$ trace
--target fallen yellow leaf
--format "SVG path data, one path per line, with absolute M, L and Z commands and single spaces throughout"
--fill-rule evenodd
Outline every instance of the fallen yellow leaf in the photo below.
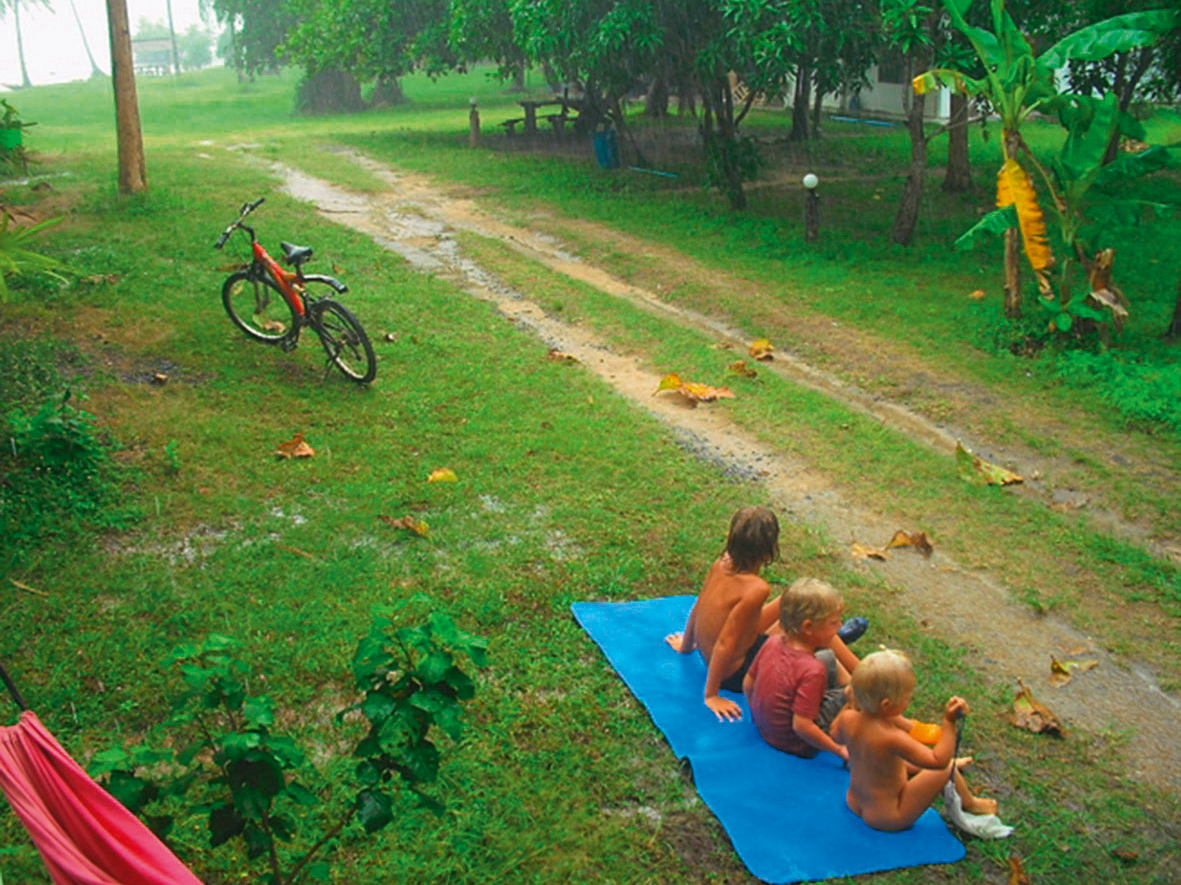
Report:
M 562 352 L 555 348 L 551 348 L 546 352 L 549 359 L 556 362 L 571 363 L 575 363 L 579 362 L 577 358 L 572 355 Z
M 957 442 L 955 457 L 961 478 L 971 482 L 982 481 L 991 485 L 1006 485 L 1022 483 L 1024 481 L 1022 477 L 1003 468 L 989 462 L 975 455 L 963 446 L 962 442 Z
M 925 532 L 906 532 L 902 530 L 898 530 L 886 546 L 888 548 L 908 546 L 913 547 L 925 557 L 929 557 L 933 551 L 933 546 Z
M 983 300 L 986 296 L 985 291 L 981 289 L 977 289 L 969 293 L 968 297 L 972 300 L 978 301 Z
M 305 441 L 303 431 L 297 431 L 291 440 L 278 445 L 276 453 L 280 458 L 288 459 L 299 458 L 309 458 L 314 456 L 314 450 Z
M 749 346 L 749 352 L 750 356 L 757 360 L 766 361 L 772 360 L 774 347 L 770 341 L 764 338 L 753 341 Z
M 458 482 L 458 477 L 452 470 L 445 468 L 440 468 L 432 470 L 428 477 L 428 482 L 432 483 L 445 482 Z
M 749 367 L 745 360 L 739 360 L 729 365 L 728 368 L 731 373 L 750 378 L 756 377 L 758 373 L 755 369 Z
M 405 530 L 410 532 L 415 535 L 422 537 L 429 537 L 429 527 L 427 523 L 410 515 L 398 518 L 383 515 L 379 515 L 378 518 L 385 523 L 393 528 Z
M 853 559 L 858 560 L 870 559 L 871 558 L 885 561 L 891 558 L 886 550 L 869 547 L 858 542 L 854 542 L 851 547 L 851 555 Z

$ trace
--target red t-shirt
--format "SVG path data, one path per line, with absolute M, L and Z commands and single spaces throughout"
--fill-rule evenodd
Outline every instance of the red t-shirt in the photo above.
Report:
M 826 666 L 813 654 L 790 647 L 783 635 L 773 635 L 766 641 L 748 671 L 754 682 L 746 695 L 752 717 L 762 737 L 775 748 L 798 755 L 813 756 L 817 751 L 793 730 L 793 715 L 798 714 L 813 721 L 818 716 L 827 685 Z

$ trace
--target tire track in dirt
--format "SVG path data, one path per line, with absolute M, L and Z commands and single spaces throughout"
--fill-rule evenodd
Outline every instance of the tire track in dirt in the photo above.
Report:
M 453 233 L 464 229 L 494 239 L 553 270 L 631 302 L 658 316 L 695 327 L 745 348 L 746 336 L 724 323 L 665 304 L 653 294 L 619 280 L 569 254 L 551 236 L 503 224 L 468 201 L 445 196 L 425 178 L 394 171 L 354 153 L 353 158 L 388 184 L 389 192 L 373 195 L 355 194 L 275 162 L 272 167 L 292 196 L 313 203 L 322 215 L 364 233 L 423 272 L 444 278 L 534 331 L 546 345 L 572 355 L 632 403 L 660 420 L 684 447 L 728 474 L 754 480 L 765 486 L 769 500 L 786 518 L 822 527 L 840 550 L 848 551 L 854 541 L 891 537 L 899 521 L 844 499 L 823 476 L 803 461 L 769 448 L 715 410 L 679 406 L 675 398 L 652 397 L 660 378 L 633 358 L 620 355 L 586 329 L 561 321 L 462 254 Z M 1095 647 L 1086 636 L 1052 616 L 1037 616 L 1026 606 L 1011 604 L 1006 588 L 985 574 L 964 567 L 938 550 L 929 559 L 904 555 L 865 565 L 898 592 L 894 598 L 915 618 L 945 639 L 974 649 L 979 668 L 990 678 L 1013 685 L 1019 676 L 1072 727 L 1081 727 L 1096 734 L 1132 731 L 1122 748 L 1130 775 L 1160 788 L 1181 788 L 1181 703 L 1160 689 L 1144 669 Z M 938 449 L 954 448 L 955 439 L 903 407 L 871 399 L 799 360 L 779 360 L 783 373 Z M 1100 665 L 1048 697 L 1048 657 L 1083 647 Z

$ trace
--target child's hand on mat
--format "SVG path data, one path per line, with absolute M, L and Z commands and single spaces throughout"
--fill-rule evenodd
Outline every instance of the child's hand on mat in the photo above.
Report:
M 705 703 L 708 708 L 715 713 L 719 721 L 737 721 L 741 719 L 741 708 L 733 701 L 717 696 L 705 697 Z

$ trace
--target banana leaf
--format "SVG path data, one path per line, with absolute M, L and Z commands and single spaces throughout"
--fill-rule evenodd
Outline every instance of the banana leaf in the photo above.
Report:
M 1007 230 L 1018 226 L 1017 214 L 1015 205 L 1010 205 L 1003 208 L 995 210 L 987 214 L 970 229 L 955 240 L 954 245 L 957 249 L 967 250 L 974 247 L 987 236 L 1000 236 Z
M 1162 9 L 1124 14 L 1109 18 L 1069 34 L 1041 55 L 1037 60 L 1052 70 L 1065 67 L 1069 60 L 1093 61 L 1102 59 L 1114 54 L 1150 44 L 1177 25 L 1178 14 L 1175 10 Z

